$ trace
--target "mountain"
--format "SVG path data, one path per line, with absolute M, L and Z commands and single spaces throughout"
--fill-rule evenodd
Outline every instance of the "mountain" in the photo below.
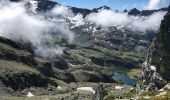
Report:
M 169 32 L 170 26 L 170 6 L 168 12 L 165 16 L 161 23 L 159 31 L 156 34 L 150 45 L 149 52 L 146 62 L 144 63 L 142 67 L 142 71 L 139 78 L 139 83 L 141 91 L 157 91 L 165 86 L 170 80 L 170 75 L 169 71 L 170 63 L 169 65 L 170 59 L 170 52 L 169 54 L 170 49 L 169 44 L 170 46 L 170 40 L 169 42 L 170 34 L 170 30 Z
M 33 9 L 36 11 L 32 11 L 37 13 L 38 12 L 45 12 L 49 10 L 50 10 L 56 6 L 60 6 L 61 4 L 58 3 L 53 1 L 47 0 L 28 0 L 28 4 L 31 10 L 32 7 L 36 7 L 36 9 Z M 71 7 L 69 6 L 67 7 L 71 10 L 72 10 L 75 15 L 79 13 L 83 15 L 84 17 L 89 14 L 93 12 L 98 12 L 98 10 L 103 9 L 107 9 L 107 10 L 112 8 L 105 6 L 104 6 L 97 8 L 92 9 L 92 10 L 84 8 Z M 16 2 L 25 1 L 23 0 L 11 0 L 9 1 Z
M 107 28 L 101 26 L 91 22 L 85 22 L 85 16 L 93 12 L 97 12 L 104 9 L 109 10 L 107 9 L 111 10 L 109 7 L 105 6 L 97 8 L 91 10 L 73 7 L 69 7 L 73 12 L 76 16 L 72 17 L 63 18 L 64 22 L 68 23 L 70 27 L 70 28 L 75 34 L 75 38 L 73 42 L 72 43 L 76 45 L 81 44 L 82 48 L 88 51 L 92 51 L 95 53 L 97 53 L 99 49 L 103 55 L 104 54 L 105 56 L 102 56 L 96 57 L 96 55 L 91 57 L 86 56 L 82 56 L 86 59 L 91 59 L 94 64 L 101 66 L 117 66 L 131 68 L 137 68 L 136 66 L 141 63 L 144 59 L 144 55 L 147 51 L 147 49 L 149 42 L 153 36 L 153 31 L 149 31 L 145 34 L 140 34 L 140 32 L 135 32 L 127 27 L 128 26 L 112 26 L 107 29 Z M 36 12 L 50 10 L 52 6 L 57 5 L 61 5 L 52 1 L 45 0 L 32 0 L 28 3 L 30 3 L 30 7 L 31 11 Z M 114 51 L 112 52 L 117 52 L 121 54 L 121 56 L 118 56 L 113 53 L 110 57 L 110 55 L 106 56 L 107 52 L 102 51 L 105 50 L 103 49 Z M 68 62 L 69 63 L 74 63 L 69 61 L 72 61 L 69 56 L 68 58 L 64 58 L 68 60 Z M 60 20 L 62 18 L 53 17 L 56 21 Z M 34 9 L 35 5 L 34 4 L 38 5 L 36 10 L 31 8 L 33 7 Z M 104 64 L 98 64 L 98 61 L 103 61 Z M 135 56 L 134 60 L 131 56 L 130 58 L 131 54 Z M 134 52 L 138 52 L 137 56 Z M 143 56 L 139 56 L 141 52 Z M 39 3 L 31 2 L 35 1 Z M 83 51 L 85 54 L 88 53 Z M 70 49 L 69 47 L 68 52 L 70 52 L 69 49 Z M 124 56 L 124 53 L 127 53 L 127 55 L 125 54 Z M 94 59 L 98 59 L 98 60 L 94 60 Z M 123 53 L 122 55 L 121 52 L 123 52 Z M 104 61 L 102 60 L 107 59 Z M 45 8 L 40 8 L 43 7 Z M 51 15 L 50 18 L 52 17 Z M 82 50 L 81 48 L 80 51 Z
M 91 11 L 96 12 L 103 9 L 107 10 L 111 10 L 111 8 L 107 6 L 101 6 L 103 7 L 95 8 Z
M 99 11 L 104 9 L 108 10 L 112 10 L 109 7 L 105 6 L 97 8 L 91 10 L 87 9 L 73 7 L 69 7 L 67 8 L 71 9 L 75 16 L 71 17 L 52 16 L 44 15 L 46 16 L 48 20 L 53 21 L 57 24 L 58 23 L 65 23 L 69 25 L 69 29 L 76 34 L 73 35 L 75 35 L 74 39 L 72 43 L 68 43 L 65 38 L 58 38 L 57 34 L 53 34 L 53 39 L 48 43 L 46 44 L 52 45 L 50 44 L 62 46 L 64 45 L 66 47 L 62 56 L 58 57 L 56 57 L 57 61 L 57 65 L 58 64 L 62 66 L 58 68 L 65 69 L 69 69 L 68 65 L 72 65 L 77 67 L 81 67 L 81 68 L 85 66 L 88 68 L 91 66 L 98 66 L 102 68 L 102 67 L 110 69 L 110 70 L 107 74 L 107 76 L 109 72 L 110 76 L 114 70 L 115 71 L 114 67 L 115 69 L 116 67 L 116 71 L 120 71 L 126 74 L 133 69 L 139 70 L 138 64 L 139 65 L 144 62 L 146 54 L 147 54 L 148 50 L 147 50 L 149 42 L 153 38 L 154 32 L 153 30 L 148 30 L 144 33 L 140 31 L 135 31 L 128 27 L 129 25 L 122 25 L 118 26 L 114 25 L 107 28 L 97 24 L 93 22 L 88 22 L 84 21 L 86 20 L 85 16 L 89 15 L 90 13 L 94 13 L 99 12 Z M 28 10 L 35 14 L 39 14 L 39 13 L 43 15 L 43 12 L 47 12 L 47 11 L 52 9 L 55 6 L 59 6 L 61 5 L 57 3 L 52 1 L 46 0 L 29 0 L 26 5 Z M 134 9 L 129 12 L 129 13 L 134 15 L 133 17 L 143 20 L 143 17 L 140 15 L 141 14 L 139 10 L 135 9 Z M 60 60 L 65 63 L 63 64 L 65 65 L 60 64 Z M 136 14 L 139 14 L 139 16 L 140 17 L 135 17 Z M 132 77 L 136 77 L 136 75 L 132 75 Z M 65 43 L 62 42 L 65 41 Z

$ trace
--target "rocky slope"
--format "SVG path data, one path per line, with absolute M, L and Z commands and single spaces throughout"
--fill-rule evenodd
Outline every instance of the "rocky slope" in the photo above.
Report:
M 52 63 L 43 58 L 37 56 L 27 50 L 26 45 L 27 45 L 26 43 L 24 48 L 19 42 L 14 42 L 8 39 L 1 37 L 0 38 L 0 87 L 0 94 L 11 95 L 25 95 L 29 91 L 33 91 L 33 93 L 37 95 L 58 93 L 59 89 L 57 89 L 58 85 L 67 86 L 68 83 L 75 82 L 116 82 L 108 75 L 98 70 L 98 68 L 95 70 L 90 69 L 86 70 L 75 68 L 69 68 L 68 70 L 67 64 L 62 59 L 56 58 L 56 60 L 52 62 Z M 71 89 L 66 90 L 71 92 Z M 44 91 L 39 91 L 42 89 Z M 62 92 L 65 93 L 67 92 Z
M 11 93 L 18 90 L 23 90 L 23 89 L 35 86 L 36 87 L 47 87 L 49 83 L 50 84 L 56 86 L 57 86 L 57 83 L 50 81 L 48 77 L 50 77 L 54 76 L 52 69 L 52 68 L 49 62 L 42 58 L 36 57 L 31 53 L 25 50 L 20 46 L 16 43 L 8 39 L 1 37 L 0 38 L 0 70 L 1 68 L 0 75 L 0 80 L 1 85 L 4 85 L 9 88 L 5 88 L 5 90 L 1 90 L 1 94 L 3 91 L 4 93 L 11 92 Z
M 165 15 L 164 20 L 163 19 L 159 30 L 156 34 L 150 45 L 149 53 L 146 61 L 143 65 L 142 67 L 142 71 L 139 78 L 139 83 L 141 91 L 157 91 L 163 87 L 164 87 L 166 83 L 170 81 L 170 76 L 169 69 L 170 63 L 169 65 L 170 59 L 170 52 L 169 54 L 170 48 L 170 40 L 169 42 L 170 34 L 170 8 L 169 6 L 169 10 L 167 14 Z

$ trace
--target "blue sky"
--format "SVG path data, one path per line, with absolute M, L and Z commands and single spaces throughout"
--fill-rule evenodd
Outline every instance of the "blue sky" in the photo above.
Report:
M 110 7 L 114 10 L 119 10 L 128 9 L 135 8 L 133 7 L 140 9 L 140 10 L 144 8 L 145 6 L 149 4 L 149 1 L 155 1 L 153 0 L 52 0 L 55 1 L 64 5 L 77 7 L 84 8 L 88 8 L 90 9 L 99 7 L 105 5 Z M 170 0 L 154 0 L 156 1 L 160 1 L 159 8 L 161 7 L 165 7 L 169 5 L 170 1 Z

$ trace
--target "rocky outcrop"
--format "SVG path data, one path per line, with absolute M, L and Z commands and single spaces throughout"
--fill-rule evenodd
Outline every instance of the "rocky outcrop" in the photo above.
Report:
M 162 22 L 159 30 L 155 36 L 155 37 L 150 45 L 149 53 L 146 61 L 142 66 L 142 71 L 139 77 L 139 90 L 142 91 L 155 91 L 165 86 L 166 82 L 166 81 L 170 81 L 170 46 L 170 39 L 169 41 L 170 35 L 170 6 L 168 12 L 165 16 L 163 21 Z

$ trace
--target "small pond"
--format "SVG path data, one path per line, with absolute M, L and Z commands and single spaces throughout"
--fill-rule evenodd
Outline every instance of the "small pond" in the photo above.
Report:
M 125 84 L 128 85 L 134 86 L 135 85 L 137 81 L 136 80 L 129 77 L 123 74 L 116 72 L 115 71 L 112 75 L 113 78 L 117 80 L 119 80 Z

